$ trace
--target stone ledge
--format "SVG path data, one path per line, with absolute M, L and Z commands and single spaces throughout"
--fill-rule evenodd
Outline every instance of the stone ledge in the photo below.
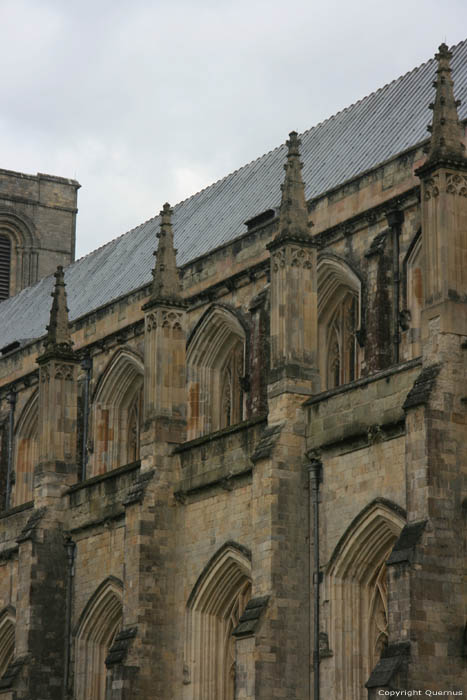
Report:
M 116 664 L 121 663 L 125 660 L 132 642 L 137 633 L 137 626 L 127 629 L 123 629 L 118 633 L 113 642 L 106 658 L 105 663 L 108 668 Z
M 84 489 L 90 488 L 95 485 L 112 479 L 116 479 L 123 474 L 129 473 L 140 468 L 140 459 L 138 461 L 125 465 L 88 479 L 73 485 L 67 490 L 66 494 L 71 494 Z
M 233 636 L 240 638 L 254 635 L 259 624 L 260 619 L 268 604 L 269 600 L 269 595 L 250 599 L 242 615 L 236 628 L 232 632 Z
M 416 547 L 420 541 L 428 521 L 426 520 L 416 522 L 405 525 L 400 534 L 386 563 L 387 567 L 388 566 L 405 562 L 412 563 L 414 556 Z
M 267 415 L 263 414 L 258 416 L 225 428 L 224 429 L 207 434 L 186 442 L 174 448 L 174 453 L 180 453 L 188 451 L 196 447 L 204 445 L 223 438 L 224 436 L 240 432 L 256 425 L 267 421 Z
M 410 641 L 390 644 L 383 652 L 381 658 L 373 670 L 368 681 L 365 685 L 366 689 L 377 688 L 383 688 L 388 687 L 394 676 L 403 664 L 407 662 L 410 654 Z
M 44 507 L 37 509 L 33 511 L 26 524 L 22 530 L 17 538 L 18 545 L 19 544 L 30 539 L 34 539 L 35 534 L 38 526 L 41 520 L 45 514 L 47 509 Z
M 183 480 L 179 482 L 179 487 L 174 493 L 174 497 L 178 502 L 183 503 L 186 496 L 194 494 L 210 488 L 220 487 L 227 491 L 233 490 L 235 480 L 252 474 L 252 468 L 248 467 L 235 472 L 219 469 L 204 473 L 195 477 Z
M 15 659 L 9 664 L 5 672 L 0 680 L 0 692 L 12 688 L 15 682 L 23 667 L 28 663 L 29 657 L 27 656 L 23 656 Z
M 9 509 L 5 511 L 0 514 L 0 519 L 7 518 L 17 514 L 28 510 L 34 508 L 34 501 L 29 501 Z
M 440 371 L 441 367 L 438 363 L 424 368 L 415 381 L 412 388 L 409 392 L 403 405 L 403 409 L 406 411 L 411 408 L 427 403 L 435 386 L 437 377 Z
M 353 390 L 359 388 L 388 377 L 401 373 L 405 371 L 422 365 L 422 357 L 416 358 L 380 371 L 367 377 L 363 377 L 347 384 L 342 385 L 334 389 L 323 392 L 312 397 L 304 402 L 304 406 L 308 406 L 318 404 L 330 398 Z

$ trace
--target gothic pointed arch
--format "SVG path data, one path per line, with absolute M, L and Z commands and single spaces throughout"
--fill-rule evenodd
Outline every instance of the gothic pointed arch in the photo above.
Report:
M 318 320 L 320 373 L 324 388 L 330 389 L 356 379 L 359 372 L 359 353 L 357 341 L 357 332 L 361 324 L 361 306 L 362 284 L 358 275 L 344 260 L 333 254 L 324 254 L 319 257 L 317 269 L 318 283 Z
M 14 454 L 15 464 L 15 481 L 12 494 L 12 503 L 16 506 L 29 501 L 33 499 L 33 478 L 34 470 L 39 458 L 38 435 L 38 413 L 39 409 L 37 389 L 32 395 L 26 404 L 21 413 L 15 428 L 15 450 Z
M 16 618 L 15 610 L 12 606 L 8 606 L 0 612 L 0 678 L 4 675 L 9 665 L 13 660 L 15 653 L 15 640 Z
M 226 542 L 210 560 L 199 577 L 191 593 L 187 603 L 187 618 L 185 652 L 185 670 L 187 677 L 185 689 L 185 698 L 192 700 L 234 700 L 235 674 L 235 641 L 232 634 L 251 595 L 251 556 L 248 550 L 233 542 Z
M 21 214 L 9 207 L 4 206 L 0 208 L 0 301 L 15 294 L 25 287 L 37 281 L 38 271 L 37 267 L 39 246 L 34 224 L 26 215 Z
M 329 645 L 333 652 L 327 664 L 333 665 L 336 682 L 336 700 L 360 700 L 366 697 L 365 683 L 387 643 L 388 597 L 386 575 L 386 561 L 405 523 L 405 511 L 387 499 L 378 498 L 367 505 L 352 522 L 338 542 L 326 568 L 325 585 L 325 596 L 329 603 Z
M 92 475 L 102 473 L 139 459 L 139 444 L 142 421 L 142 402 L 144 367 L 141 357 L 129 348 L 121 348 L 113 356 L 97 382 L 92 401 L 93 420 L 92 424 L 93 454 L 90 461 Z
M 210 307 L 203 315 L 190 334 L 187 345 L 188 401 L 188 437 L 191 438 L 227 427 L 244 420 L 245 403 L 241 380 L 246 373 L 245 364 L 247 354 L 246 350 L 248 335 L 246 325 L 237 312 L 226 305 L 217 304 Z
M 119 579 L 111 576 L 102 582 L 90 599 L 81 613 L 75 633 L 75 653 L 74 674 L 75 700 L 105 700 L 106 676 L 106 669 L 105 660 L 111 645 L 122 624 L 122 600 L 123 584 Z

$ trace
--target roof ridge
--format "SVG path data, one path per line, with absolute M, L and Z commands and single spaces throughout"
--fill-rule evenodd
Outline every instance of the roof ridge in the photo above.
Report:
M 308 134 L 318 127 L 329 122 L 344 113 L 352 109 L 370 97 L 379 93 L 401 80 L 419 70 L 430 63 L 435 62 L 435 58 L 433 57 L 423 62 L 380 87 L 376 89 L 324 119 L 318 122 L 309 128 L 299 133 L 300 137 Z M 176 203 L 173 208 L 175 214 L 179 207 L 204 192 L 224 181 L 278 150 L 285 147 L 285 143 L 272 148 L 200 189 Z M 157 220 L 158 214 L 137 225 L 97 247 L 73 262 L 72 265 L 82 260 L 129 234 L 151 222 Z M 467 38 L 450 47 L 450 50 L 455 50 L 462 44 L 467 43 Z

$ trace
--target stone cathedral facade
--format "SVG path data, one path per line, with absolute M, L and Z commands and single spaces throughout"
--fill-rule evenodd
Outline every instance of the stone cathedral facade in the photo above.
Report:
M 0 700 L 372 700 L 391 690 L 467 691 L 467 166 L 463 109 L 457 98 L 467 92 L 467 41 L 449 50 L 443 43 L 435 58 L 300 136 L 292 131 L 286 144 L 161 214 L 93 253 L 0 302 Z M 78 183 L 59 182 L 75 208 Z M 20 201 L 9 203 L 11 222 L 19 218 Z

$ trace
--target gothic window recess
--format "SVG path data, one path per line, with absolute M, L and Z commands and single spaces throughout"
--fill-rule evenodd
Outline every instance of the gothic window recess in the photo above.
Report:
M 251 595 L 250 570 L 250 562 L 241 552 L 230 546 L 219 555 L 197 585 L 195 598 L 189 601 L 187 613 L 187 636 L 185 652 L 185 691 L 184 698 L 191 700 L 235 700 L 236 650 L 236 643 L 233 633 Z
M 357 354 L 356 333 L 358 326 L 358 302 L 355 294 L 348 292 L 336 308 L 327 328 L 327 347 L 328 351 L 327 374 L 327 388 L 330 389 L 352 381 L 357 377 Z
M 188 390 L 189 403 L 188 416 L 188 439 L 224 428 L 242 421 L 245 416 L 245 397 L 242 387 L 242 379 L 245 375 L 245 331 L 234 314 L 224 307 L 213 307 L 204 316 L 190 339 L 187 350 Z
M 106 669 L 105 660 L 117 633 L 121 630 L 122 616 L 121 583 L 111 579 L 102 584 L 89 602 L 78 629 L 75 646 L 75 700 L 105 700 L 106 690 Z

